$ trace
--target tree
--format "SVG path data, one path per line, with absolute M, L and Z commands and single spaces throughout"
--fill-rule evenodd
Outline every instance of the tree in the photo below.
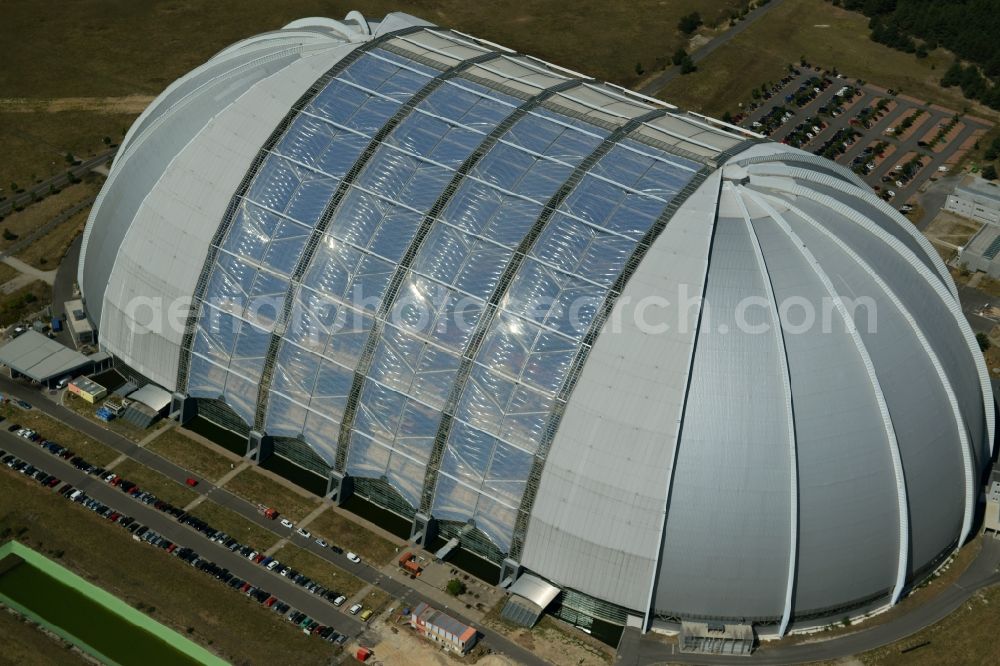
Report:
M 644 72 L 644 69 L 641 63 L 642 62 L 637 62 L 635 66 L 635 70 L 636 74 L 641 76 Z
M 690 56 L 686 56 L 683 60 L 681 64 L 681 74 L 688 74 L 696 71 L 697 67 L 694 63 Z
M 976 333 L 976 339 L 982 352 L 987 351 L 991 347 L 991 343 L 987 335 L 982 332 Z
M 960 62 L 956 59 L 946 72 L 941 80 L 941 85 L 944 87 L 949 87 L 959 85 L 961 84 L 963 72 L 963 68 Z
M 996 168 L 992 163 L 982 170 L 982 176 L 984 179 L 992 181 L 998 179 L 998 173 Z
M 703 23 L 701 18 L 699 12 L 695 11 L 680 18 L 678 25 L 678 29 L 683 33 L 687 35 L 692 35 Z
M 732 116 L 730 112 L 729 111 L 725 111 L 722 116 L 722 118 L 723 122 L 730 123 L 732 122 Z
M 672 61 L 673 65 L 677 66 L 681 65 L 683 61 L 688 55 L 684 48 L 680 47 L 675 52 L 672 57 Z
M 458 579 L 452 579 L 448 581 L 446 588 L 447 592 L 453 596 L 458 596 L 467 590 L 465 583 Z

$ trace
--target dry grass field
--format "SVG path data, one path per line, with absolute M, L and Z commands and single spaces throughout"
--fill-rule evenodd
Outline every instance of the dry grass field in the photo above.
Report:
M 355 8 L 376 19 L 394 11 L 407 12 L 604 79 L 628 86 L 638 80 L 637 63 L 650 72 L 687 40 L 677 29 L 678 18 L 697 9 L 709 26 L 725 21 L 739 0 L 634 0 L 630 2 L 579 1 L 570 6 L 551 0 L 502 0 L 486 3 L 457 0 L 333 0 L 219 0 L 211 3 L 192 0 L 74 0 L 9 0 L 3 4 L 0 27 L 0 146 L 6 156 L 0 164 L 0 196 L 7 194 L 11 181 L 24 188 L 65 168 L 67 151 L 83 158 L 105 150 L 104 138 L 116 143 L 148 102 L 176 79 L 236 41 L 307 16 L 341 17 Z
M 887 88 L 892 88 L 923 101 L 933 102 L 958 110 L 973 106 L 958 89 L 945 89 L 938 84 L 941 76 L 953 60 L 953 55 L 939 48 L 923 59 L 877 44 L 868 38 L 868 19 L 861 14 L 835 7 L 824 0 L 787 0 L 780 6 L 699 63 L 697 72 L 673 80 L 659 96 L 680 106 L 716 116 L 737 110 L 737 103 L 750 101 L 752 89 L 766 82 L 779 80 L 786 72 L 789 63 L 798 63 L 803 56 L 808 61 Z M 1000 117 L 995 111 L 974 104 L 973 112 L 987 118 Z

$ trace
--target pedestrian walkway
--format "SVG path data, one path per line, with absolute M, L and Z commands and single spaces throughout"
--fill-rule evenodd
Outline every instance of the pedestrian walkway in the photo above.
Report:
M 56 270 L 44 270 L 38 269 L 15 257 L 7 256 L 2 259 L 3 263 L 14 269 L 27 278 L 33 280 L 40 280 L 51 286 L 54 282 Z
M 252 463 L 248 460 L 245 460 L 238 465 L 233 465 L 230 471 L 213 483 L 214 487 L 207 493 L 199 496 L 186 506 L 184 507 L 184 511 L 189 512 L 198 506 L 207 499 L 210 494 L 217 488 L 221 487 L 239 473 L 251 466 Z
M 288 538 L 280 537 L 277 542 L 264 551 L 264 555 L 268 556 L 272 556 L 285 545 L 288 543 Z
M 109 471 L 113 470 L 116 466 L 120 464 L 130 457 L 125 454 L 121 454 L 107 465 L 105 467 L 106 470 Z
M 154 439 L 162 434 L 174 426 L 175 422 L 167 420 L 165 425 L 159 427 L 138 442 L 138 447 L 144 447 L 150 443 Z
M 297 523 L 297 527 L 303 528 L 325 511 L 333 505 L 328 501 L 324 501 L 311 512 Z

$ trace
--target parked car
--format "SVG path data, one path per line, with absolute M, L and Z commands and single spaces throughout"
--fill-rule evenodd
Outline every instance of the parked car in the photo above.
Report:
M 325 548 L 329 545 L 326 541 L 321 538 L 316 538 L 315 543 L 321 547 Z
M 348 612 L 352 615 L 357 615 L 362 609 L 361 603 L 360 605 L 356 603 L 349 608 Z
M 373 616 L 374 612 L 372 609 L 366 609 L 360 613 L 360 619 L 365 622 L 366 622 Z
M 361 558 L 354 553 L 349 551 L 346 555 L 347 559 L 355 563 L 359 563 L 361 562 Z
M 291 529 L 294 527 L 294 523 L 286 518 L 282 518 L 279 523 L 284 527 Z
M 188 477 L 185 482 L 187 485 L 193 487 L 198 485 L 198 481 L 194 478 Z
M 296 531 L 297 534 L 307 539 L 311 537 L 311 533 L 303 528 L 299 527 Z

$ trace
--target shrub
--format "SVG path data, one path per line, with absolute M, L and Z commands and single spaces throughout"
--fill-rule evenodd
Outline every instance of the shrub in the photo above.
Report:
M 456 578 L 448 581 L 446 588 L 447 592 L 453 596 L 457 596 L 464 593 L 467 589 L 464 582 Z

